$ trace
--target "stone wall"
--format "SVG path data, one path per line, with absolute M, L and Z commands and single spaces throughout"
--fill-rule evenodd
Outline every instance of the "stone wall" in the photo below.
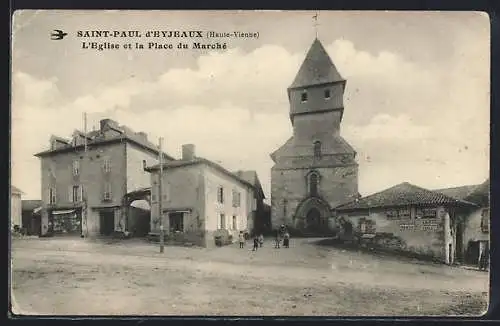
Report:
M 449 216 L 444 207 L 433 207 L 436 211 L 436 218 L 416 218 L 417 209 L 413 207 L 410 208 L 410 216 L 403 218 L 388 218 L 385 210 L 369 210 L 347 213 L 339 212 L 337 218 L 340 223 L 344 220 L 350 222 L 353 228 L 354 233 L 359 232 L 359 222 L 363 219 L 374 222 L 375 231 L 375 235 L 381 238 L 387 239 L 387 247 L 392 238 L 393 243 L 398 243 L 399 248 L 389 248 L 394 250 L 406 251 L 435 258 L 444 262 L 448 262 L 445 249 L 450 237 L 445 237 L 445 232 L 449 231 L 447 225 L 449 220 Z M 342 230 L 347 229 L 342 226 Z
M 307 176 L 310 171 L 317 171 L 320 175 L 320 180 L 318 190 L 319 196 L 323 199 L 333 208 L 342 203 L 354 200 L 358 192 L 358 167 L 355 165 L 350 166 L 326 168 L 306 169 L 291 169 L 283 170 L 273 169 L 271 172 L 271 194 L 272 224 L 274 228 L 282 224 L 290 225 L 291 226 L 296 224 L 295 216 L 298 205 L 309 196 L 308 191 Z

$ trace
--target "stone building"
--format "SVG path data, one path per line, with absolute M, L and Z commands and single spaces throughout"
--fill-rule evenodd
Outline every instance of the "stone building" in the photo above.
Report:
M 271 216 L 273 228 L 285 223 L 292 232 L 314 234 L 320 234 L 328 231 L 332 216 L 332 208 L 358 197 L 358 165 L 356 161 L 356 152 L 341 136 L 340 129 L 344 111 L 343 99 L 346 82 L 341 76 L 319 40 L 315 39 L 292 84 L 288 89 L 288 97 L 290 105 L 290 120 L 293 127 L 293 134 L 281 147 L 271 154 L 274 165 L 271 171 Z
M 100 129 L 86 133 L 76 130 L 70 140 L 55 136 L 50 138 L 50 149 L 36 154 L 41 162 L 41 196 L 42 202 L 41 235 L 70 234 L 81 236 L 109 235 L 115 232 L 127 232 L 127 213 L 130 202 L 126 194 L 150 186 L 150 177 L 143 166 L 157 163 L 159 154 L 157 147 L 151 143 L 144 132 L 136 132 L 110 119 L 102 119 L 100 123 Z M 165 154 L 164 160 L 173 160 L 173 158 Z
M 374 245 L 391 250 L 409 252 L 436 259 L 449 264 L 454 263 L 457 256 L 457 246 L 460 251 L 464 231 L 457 227 L 461 221 L 465 221 L 469 218 L 470 214 L 478 209 L 478 205 L 470 201 L 455 198 L 436 191 L 428 190 L 405 182 L 390 188 L 336 207 L 337 220 L 340 227 L 339 237 L 345 240 L 355 238 L 359 241 L 365 239 Z
M 195 156 L 195 146 L 191 144 L 182 146 L 182 159 L 164 163 L 161 182 L 162 198 L 159 198 L 160 180 L 160 168 L 159 164 L 144 169 L 150 173 L 151 183 L 151 237 L 158 237 L 160 233 L 160 216 L 161 216 L 166 238 L 170 241 L 190 243 L 201 246 L 215 246 L 215 236 L 219 235 L 228 241 L 237 240 L 237 235 L 240 231 L 249 232 L 249 221 L 251 222 L 258 206 L 256 192 L 260 191 L 258 187 L 234 173 L 230 172 L 218 164 L 209 160 Z M 160 201 L 162 205 L 160 214 Z
M 490 245 L 490 198 L 489 193 L 490 183 L 489 179 L 482 184 L 435 190 L 459 200 L 465 200 L 478 205 L 471 208 L 466 215 L 457 220 L 455 233 L 456 235 L 456 258 L 457 262 L 474 265 L 478 263 L 481 253 L 488 249 Z

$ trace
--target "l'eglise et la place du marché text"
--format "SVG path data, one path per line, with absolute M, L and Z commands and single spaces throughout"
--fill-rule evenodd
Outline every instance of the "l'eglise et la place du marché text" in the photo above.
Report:
M 122 44 L 110 42 L 87 42 L 83 41 L 82 44 L 82 49 L 88 49 L 100 51 L 107 50 L 130 49 L 134 49 L 161 50 L 187 49 L 202 50 L 223 50 L 227 49 L 227 44 L 224 42 L 207 43 L 195 42 L 189 43 L 191 44 L 180 42 L 177 44 L 156 42 L 152 42 L 140 43 L 138 42 Z

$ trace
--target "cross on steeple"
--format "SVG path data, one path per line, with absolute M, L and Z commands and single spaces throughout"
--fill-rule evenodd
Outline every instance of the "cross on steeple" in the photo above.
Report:
M 318 18 L 319 12 L 315 12 L 317 13 L 312 17 L 314 21 L 313 25 L 315 30 L 315 35 L 317 39 L 318 37 L 318 25 L 319 27 Z

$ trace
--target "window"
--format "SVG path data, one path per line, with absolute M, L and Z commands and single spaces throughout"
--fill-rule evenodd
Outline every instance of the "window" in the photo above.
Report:
M 232 205 L 234 207 L 240 207 L 241 203 L 241 193 L 240 193 L 235 190 L 234 189 L 232 195 L 233 200 Z
M 111 163 L 109 158 L 104 158 L 103 165 L 104 172 L 109 173 L 111 170 Z
M 79 185 L 75 185 L 71 187 L 70 192 L 70 202 L 77 203 L 75 202 L 80 202 L 82 199 L 81 187 Z
M 301 95 L 301 102 L 307 102 L 308 98 L 308 95 L 306 91 L 303 91 Z
M 283 216 L 286 220 L 287 214 L 287 206 L 288 202 L 287 199 L 284 199 L 283 202 Z
M 319 141 L 315 141 L 314 144 L 314 158 L 316 158 L 316 159 L 321 157 L 321 142 Z
M 49 187 L 49 204 L 55 204 L 56 202 L 56 189 L 55 187 L 51 187 L 50 189 Z
M 309 179 L 309 192 L 310 196 L 316 196 L 318 195 L 318 191 L 319 177 L 317 173 L 314 172 L 310 174 Z
M 489 209 L 483 209 L 481 213 L 481 231 L 484 233 L 488 233 L 489 231 L 489 226 L 490 214 Z
M 232 216 L 232 229 L 236 230 L 238 229 L 237 224 L 237 218 L 236 216 Z
M 324 92 L 324 98 L 326 99 L 330 99 L 331 95 L 330 89 L 325 89 Z
M 79 175 L 79 162 L 78 160 L 74 160 L 73 163 L 73 175 L 75 176 Z
M 111 183 L 107 182 L 104 186 L 103 199 L 106 200 L 111 200 L 112 196 L 112 190 Z
M 226 227 L 225 214 L 221 213 L 220 215 L 219 222 L 220 223 L 218 228 L 221 229 L 225 229 Z
M 170 213 L 169 216 L 169 223 L 170 231 L 173 232 L 183 232 L 184 230 L 184 226 L 183 222 L 184 218 L 184 213 L 180 212 L 176 212 L 174 213 Z
M 217 194 L 217 202 L 223 204 L 224 202 L 224 191 L 223 187 L 218 187 Z

